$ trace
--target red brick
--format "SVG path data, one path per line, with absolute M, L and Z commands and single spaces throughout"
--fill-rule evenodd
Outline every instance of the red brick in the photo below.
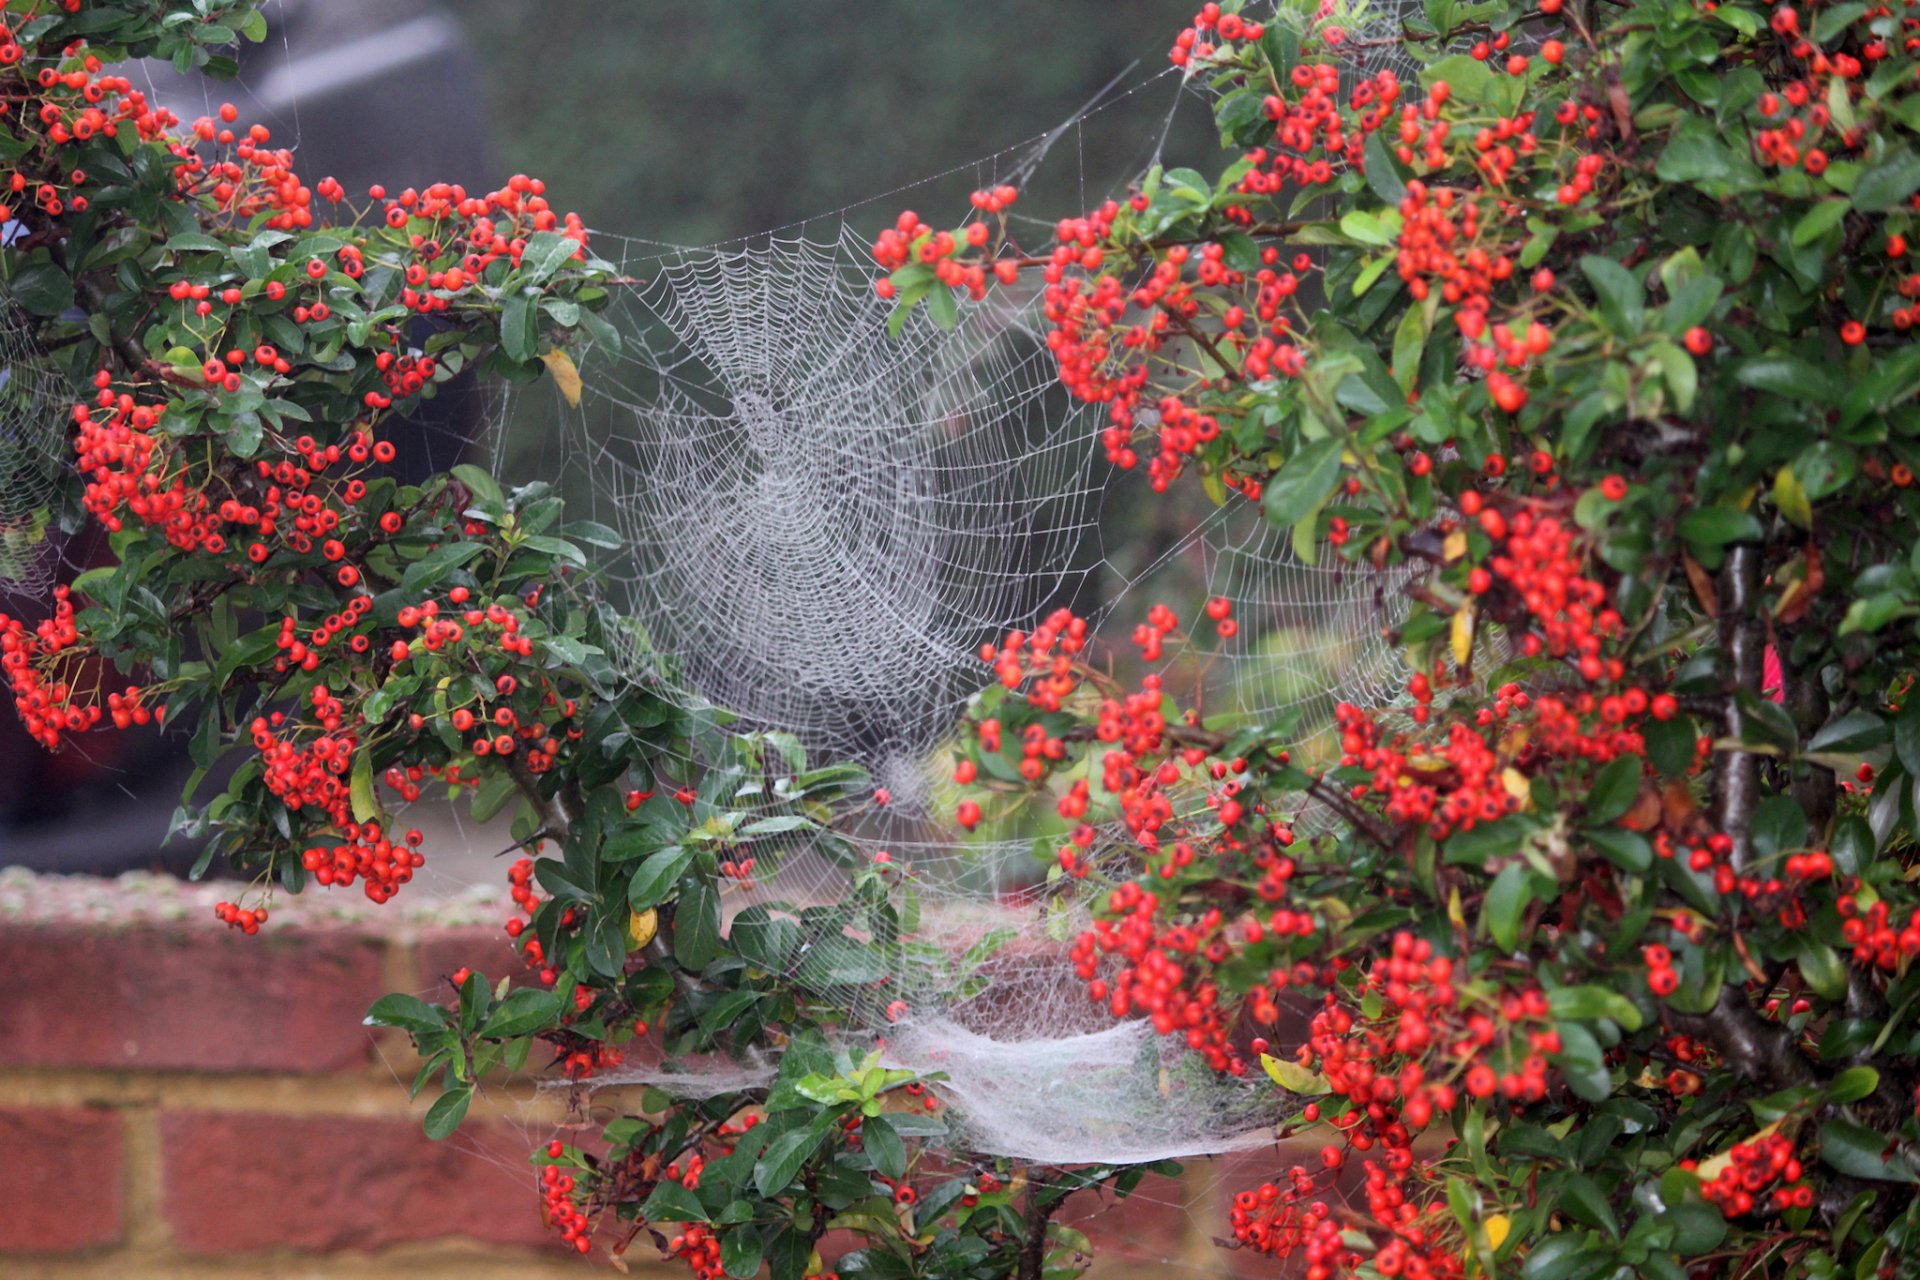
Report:
M 269 931 L 250 938 L 209 923 L 188 925 L 106 928 L 59 924 L 0 927 L 0 970 L 9 976 L 0 993 L 0 1065 L 215 1071 L 323 1072 L 362 1065 L 370 1059 L 371 1036 L 361 1022 L 369 1005 L 384 992 L 379 941 L 347 931 Z
M 101 1109 L 0 1109 L 0 1189 L 0 1255 L 63 1253 L 112 1246 L 122 1234 L 123 1158 L 121 1119 L 117 1112 Z
M 169 1112 L 161 1117 L 164 1211 L 177 1247 L 192 1254 L 218 1254 L 276 1249 L 331 1252 L 377 1249 L 456 1235 L 498 1245 L 552 1244 L 555 1239 L 541 1224 L 526 1135 L 506 1125 L 468 1124 L 443 1143 L 426 1139 L 417 1120 L 334 1116 L 283 1116 L 261 1113 Z

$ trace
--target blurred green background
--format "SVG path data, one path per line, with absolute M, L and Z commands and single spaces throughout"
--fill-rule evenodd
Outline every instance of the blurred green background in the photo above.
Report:
M 962 164 L 968 168 L 945 182 L 909 193 L 925 214 L 960 208 L 978 180 L 970 162 L 1059 126 L 1118 76 L 1122 87 L 1153 83 L 1060 137 L 1022 211 L 1056 217 L 1080 211 L 1082 184 L 1089 199 L 1117 190 L 1149 161 L 1180 88 L 1163 55 L 1195 6 L 1188 0 L 1008 0 L 699 4 L 678 0 L 461 0 L 448 8 L 469 34 L 490 102 L 487 121 L 497 159 L 507 170 L 542 174 L 557 207 L 577 209 L 595 228 L 683 244 L 702 244 L 749 234 L 847 206 Z M 1178 150 L 1210 146 L 1207 112 L 1191 99 L 1176 122 Z M 894 209 L 881 203 L 875 231 Z

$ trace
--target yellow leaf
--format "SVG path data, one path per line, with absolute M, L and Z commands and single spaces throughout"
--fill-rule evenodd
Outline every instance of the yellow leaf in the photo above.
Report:
M 583 383 L 574 361 L 565 350 L 554 349 L 542 353 L 540 357 L 569 405 L 577 407 L 581 400 Z
M 1201 479 L 1203 490 L 1216 507 L 1225 505 L 1228 494 L 1222 478 L 1217 472 L 1209 471 L 1202 472 Z
M 1463 528 L 1457 528 L 1445 536 L 1443 547 L 1443 558 L 1450 562 L 1459 559 L 1465 555 L 1468 545 L 1467 534 Z
M 1490 1243 L 1490 1248 L 1497 1251 L 1511 1232 L 1510 1220 L 1507 1215 L 1497 1214 L 1486 1219 L 1484 1226 Z
M 1466 925 L 1460 889 L 1456 885 L 1451 891 L 1447 906 L 1448 920 L 1458 929 L 1464 930 Z
M 373 768 L 370 752 L 363 750 L 357 754 L 353 764 L 350 779 L 350 800 L 356 820 L 363 823 L 371 821 L 382 814 L 375 794 Z
M 628 928 L 631 949 L 636 950 L 643 948 L 651 941 L 657 932 L 658 922 L 657 910 L 650 908 L 643 911 L 631 913 Z
M 1531 799 L 1531 788 L 1527 777 L 1515 768 L 1508 767 L 1503 770 L 1501 777 L 1502 785 L 1509 795 L 1523 802 L 1523 806 L 1527 806 Z
M 1450 633 L 1451 650 L 1457 665 L 1465 669 L 1471 655 L 1475 619 L 1473 606 L 1469 603 L 1464 605 L 1453 615 Z
M 1324 1076 L 1298 1064 L 1263 1053 L 1260 1057 L 1261 1065 L 1271 1079 L 1283 1089 L 1296 1094 L 1324 1094 L 1330 1092 L 1330 1085 Z
M 1794 524 L 1804 529 L 1810 529 L 1812 524 L 1812 514 L 1810 502 L 1798 478 L 1790 467 L 1783 467 L 1777 472 L 1773 488 L 1773 496 L 1776 506 L 1785 517 Z

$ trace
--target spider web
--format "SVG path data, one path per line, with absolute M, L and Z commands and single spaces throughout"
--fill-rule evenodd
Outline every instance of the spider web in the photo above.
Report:
M 58 569 L 58 556 L 46 535 L 48 501 L 54 496 L 65 464 L 65 381 L 36 345 L 31 324 L 14 300 L 0 293 L 0 591 L 36 596 L 52 584 Z
M 839 759 L 863 764 L 890 797 L 829 843 L 773 834 L 747 850 L 776 871 L 727 892 L 730 915 L 755 904 L 832 902 L 844 893 L 848 871 L 885 851 L 923 903 L 905 972 L 861 985 L 864 938 L 822 939 L 793 963 L 794 980 L 853 1006 L 850 1048 L 884 1044 L 888 1062 L 941 1074 L 966 1150 L 1046 1161 L 1137 1161 L 1233 1150 L 1268 1141 L 1280 1100 L 1267 1082 L 1220 1078 L 1145 1020 L 1117 1022 L 1091 1001 L 1065 961 L 1063 942 L 1085 924 L 1097 881 L 1042 876 L 1067 827 L 1044 803 L 980 836 L 952 825 L 954 728 L 987 679 L 978 649 L 1070 602 L 1095 623 L 1126 626 L 1152 596 L 1174 599 L 1196 638 L 1177 664 L 1183 688 L 1232 723 L 1290 723 L 1303 746 L 1322 736 L 1336 701 L 1389 698 L 1400 668 L 1383 635 L 1400 616 L 1392 579 L 1325 554 L 1306 564 L 1254 505 L 1235 497 L 1142 564 L 1129 557 L 1135 529 L 1163 500 L 1102 460 L 1099 412 L 1066 402 L 1040 336 L 1036 300 L 1005 295 L 962 305 L 950 330 L 918 310 L 892 334 L 861 229 L 852 220 L 822 232 L 686 251 L 597 234 L 594 246 L 634 285 L 610 318 L 623 337 L 619 356 L 583 355 L 584 397 L 536 468 L 627 544 L 600 566 L 600 588 L 637 629 L 616 660 L 633 679 L 671 682 L 691 704 L 719 707 L 793 744 L 792 767 Z M 710 1094 L 766 1082 L 774 1064 L 702 1062 L 619 1070 L 594 1087 L 640 1083 Z M 1241 633 L 1219 641 L 1197 608 L 1210 594 L 1233 599 Z M 1093 860 L 1118 866 L 1121 833 L 1099 831 Z M 1206 813 L 1198 788 L 1181 797 L 1192 818 Z

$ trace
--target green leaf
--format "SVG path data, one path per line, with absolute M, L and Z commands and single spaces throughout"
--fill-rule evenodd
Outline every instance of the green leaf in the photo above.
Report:
M 1759 522 L 1751 513 L 1724 507 L 1704 507 L 1689 512 L 1679 520 L 1678 531 L 1682 537 L 1696 548 L 1705 548 L 1715 551 L 1726 544 L 1738 541 L 1760 541 L 1765 535 Z
M 1810 988 L 1826 999 L 1837 999 L 1845 995 L 1847 987 L 1846 966 L 1832 947 L 1803 933 L 1796 938 L 1797 946 L 1793 947 L 1798 968 Z
M 1727 1236 L 1726 1219 L 1714 1208 L 1703 1203 L 1689 1201 L 1671 1205 L 1656 1217 L 1656 1221 L 1672 1228 L 1674 1233 L 1671 1248 L 1680 1257 L 1696 1257 L 1717 1249 Z
M 1920 155 L 1904 144 L 1891 148 L 1879 163 L 1861 173 L 1851 190 L 1851 200 L 1854 207 L 1865 212 L 1885 212 L 1899 207 L 1920 188 Z
M 1638 755 L 1623 755 L 1602 768 L 1595 778 L 1586 800 L 1586 822 L 1597 826 L 1611 823 L 1628 812 L 1638 797 L 1641 788 L 1642 760 Z
M 521 988 L 513 991 L 493 1010 L 479 1030 L 482 1037 L 504 1039 L 527 1034 L 543 1028 L 556 1021 L 562 1012 L 563 1004 L 557 992 L 542 988 Z
M 1611 1075 L 1604 1063 L 1603 1053 L 1598 1042 L 1587 1028 L 1579 1022 L 1564 1022 L 1556 1025 L 1561 1038 L 1562 1050 L 1555 1057 L 1569 1088 L 1578 1096 L 1592 1102 L 1604 1102 L 1610 1095 L 1612 1086 Z
M 661 1181 L 641 1206 L 641 1216 L 650 1223 L 674 1222 L 685 1223 L 704 1222 L 709 1220 L 709 1215 L 694 1194 L 678 1183 Z
M 474 499 L 493 508 L 504 510 L 506 503 L 505 495 L 496 479 L 486 470 L 472 464 L 462 463 L 453 466 L 450 470 L 451 475 L 465 486 Z
M 486 548 L 480 541 L 455 541 L 442 545 L 409 565 L 403 574 L 400 590 L 407 595 L 419 594 L 450 576 L 460 567 L 482 554 Z
M 1377 247 L 1386 247 L 1394 245 L 1397 239 L 1396 229 L 1387 220 L 1363 210 L 1352 210 L 1341 217 L 1339 227 L 1341 232 L 1360 244 Z
M 1655 164 L 1655 173 L 1662 181 L 1672 183 L 1717 182 L 1730 180 L 1741 174 L 1741 167 L 1710 121 L 1696 116 L 1687 116 L 1673 132 Z
M 1831 441 L 1821 441 L 1801 453 L 1792 464 L 1792 470 L 1810 501 L 1818 501 L 1838 491 L 1853 479 L 1858 467 L 1858 459 L 1855 450 L 1844 444 Z
M 1809 753 L 1855 755 L 1886 745 L 1893 737 L 1892 727 L 1880 715 L 1864 710 L 1854 710 L 1826 724 L 1809 741 L 1806 748 Z
M 1610 1257 L 1591 1246 L 1591 1238 L 1585 1232 L 1563 1231 L 1548 1235 L 1528 1254 L 1526 1262 L 1520 1273 L 1524 1280 L 1583 1280 L 1612 1271 L 1615 1264 Z
M 635 870 L 629 885 L 629 904 L 634 911 L 642 911 L 656 906 L 670 897 L 694 855 L 694 849 L 674 844 L 649 855 Z
M 1376 130 L 1368 134 L 1363 150 L 1365 177 L 1374 194 L 1391 207 L 1398 208 L 1407 195 L 1407 188 L 1398 170 L 1395 157 L 1386 142 L 1383 131 Z
M 1526 911 L 1533 900 L 1531 880 L 1532 874 L 1524 863 L 1515 861 L 1501 871 L 1487 892 L 1483 908 L 1483 917 L 1489 934 L 1501 951 L 1510 952 L 1516 947 Z
M 517 782 L 512 775 L 503 771 L 491 775 L 473 796 L 470 805 L 470 816 L 477 822 L 484 823 L 496 816 L 519 792 Z
M 706 968 L 718 955 L 721 929 L 721 906 L 717 890 L 704 876 L 694 875 L 685 881 L 674 914 L 674 958 L 685 968 L 696 973 Z
M 1837 634 L 1844 636 L 1858 632 L 1872 634 L 1898 618 L 1920 612 L 1912 602 L 1893 592 L 1881 592 L 1872 596 L 1852 601 Z
M 1550 1008 L 1556 1018 L 1594 1019 L 1599 1018 L 1611 1019 L 1629 1034 L 1639 1030 L 1643 1022 L 1641 1012 L 1630 1000 L 1616 992 L 1596 985 L 1554 988 L 1548 994 Z
M 75 305 L 75 293 L 72 281 L 63 270 L 49 262 L 27 267 L 14 276 L 7 286 L 15 299 L 28 313 L 44 316 L 58 316 Z
M 1604 827 L 1583 832 L 1583 837 L 1616 866 L 1633 873 L 1643 873 L 1652 865 L 1653 851 L 1651 844 L 1638 833 L 1615 827 Z
M 1575 1171 L 1567 1174 L 1560 1185 L 1557 1201 L 1576 1220 L 1601 1229 L 1611 1236 L 1619 1237 L 1618 1221 L 1606 1197 L 1597 1184 L 1585 1174 Z
M 432 1105 L 425 1116 L 423 1128 L 427 1137 L 436 1141 L 444 1139 L 455 1131 L 466 1115 L 472 1098 L 473 1088 L 469 1085 L 462 1085 L 444 1092 Z
M 1629 270 L 1614 259 L 1597 255 L 1586 255 L 1580 259 L 1580 267 L 1595 290 L 1600 307 L 1610 329 L 1619 336 L 1636 336 L 1644 321 L 1644 292 L 1640 282 Z
M 1794 356 L 1776 354 L 1749 359 L 1740 366 L 1735 375 L 1736 379 L 1744 385 L 1793 400 L 1810 401 L 1823 405 L 1836 404 L 1841 398 L 1841 390 L 1833 377 L 1822 369 Z
M 1873 1067 L 1861 1065 L 1848 1068 L 1836 1075 L 1825 1091 L 1828 1102 L 1836 1104 L 1846 1104 L 1867 1098 L 1877 1091 L 1880 1081 L 1879 1072 Z
M 904 1144 L 888 1119 L 884 1115 L 864 1118 L 860 1130 L 865 1150 L 873 1162 L 875 1169 L 883 1176 L 897 1181 L 904 1176 L 906 1167 L 906 1153 Z
M 720 1237 L 720 1255 L 722 1267 L 728 1275 L 744 1280 L 751 1280 L 761 1269 L 764 1252 L 764 1244 L 760 1228 L 752 1223 L 744 1223 L 726 1230 Z
M 538 345 L 538 326 L 537 295 L 517 293 L 507 299 L 502 306 L 500 325 L 500 338 L 502 351 L 511 361 L 526 362 L 536 358 Z
M 528 237 L 521 259 L 521 267 L 533 284 L 543 283 L 564 267 L 580 249 L 579 243 L 557 232 L 539 231 Z
M 958 318 L 958 310 L 956 298 L 953 289 L 945 286 L 937 286 L 927 295 L 927 308 L 928 316 L 937 327 L 943 330 L 952 330 L 956 326 Z
M 785 1191 L 821 1142 L 822 1132 L 812 1124 L 781 1133 L 770 1142 L 753 1169 L 754 1184 L 762 1196 L 772 1197 Z
M 1289 528 L 1316 510 L 1332 491 L 1339 479 L 1342 442 L 1338 440 L 1321 440 L 1304 446 L 1270 479 L 1264 490 L 1262 501 L 1267 520 L 1276 528 Z
M 1392 376 L 1403 393 L 1410 393 L 1418 379 L 1421 359 L 1427 339 L 1426 315 L 1423 307 L 1409 306 L 1396 330 L 1392 351 L 1393 361 Z
M 1896 1154 L 1892 1160 L 1883 1157 L 1895 1144 L 1895 1140 L 1844 1118 L 1834 1118 L 1823 1124 L 1820 1134 L 1821 1157 L 1824 1163 L 1842 1173 L 1855 1177 L 1873 1180 L 1909 1183 L 1919 1180 L 1910 1166 Z
M 1277 83 L 1284 83 L 1299 59 L 1299 36 L 1290 23 L 1282 20 L 1267 22 L 1260 46 L 1268 59 Z
M 365 1020 L 368 1025 L 394 1027 L 411 1032 L 431 1032 L 445 1030 L 448 1025 L 448 1013 L 444 1008 L 430 1004 L 414 996 L 396 992 L 381 998 L 370 1008 Z
M 1849 210 L 1850 204 L 1844 197 L 1817 201 L 1796 223 L 1791 234 L 1791 242 L 1796 246 L 1808 245 L 1839 224 Z

